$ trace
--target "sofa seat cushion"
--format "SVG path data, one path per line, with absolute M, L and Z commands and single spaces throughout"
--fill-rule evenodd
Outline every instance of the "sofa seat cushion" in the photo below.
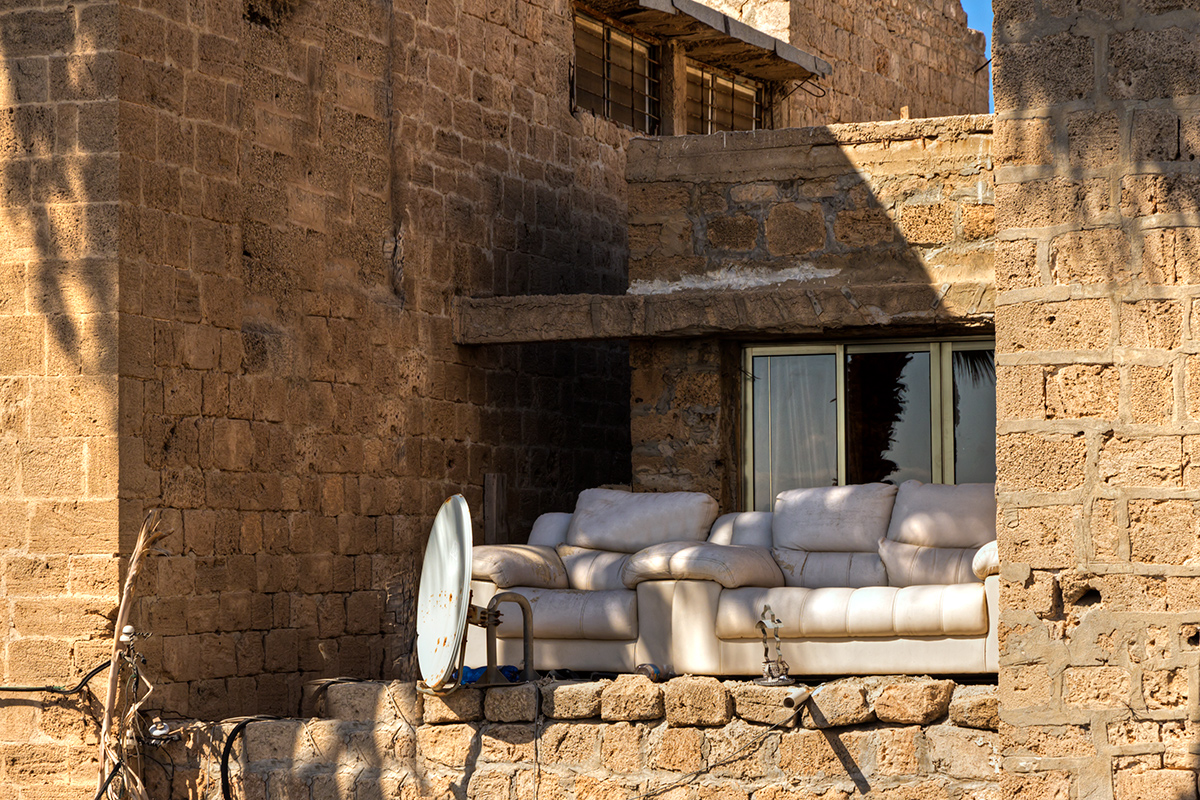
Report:
M 722 591 L 718 601 L 716 631 L 718 639 L 761 639 L 761 634 L 755 627 L 765 605 L 770 605 L 774 614 L 783 624 L 780 630 L 781 638 L 862 638 L 944 636 L 979 636 L 988 632 L 986 596 L 983 583 L 900 587 L 888 586 L 810 589 L 799 587 L 729 589 Z
M 509 590 L 525 596 L 531 604 L 534 638 L 539 639 L 572 639 L 627 640 L 636 639 L 638 634 L 637 611 L 637 594 L 635 590 L 591 591 L 542 589 L 533 587 L 515 587 Z M 496 633 L 501 638 L 518 638 L 522 637 L 521 614 L 516 604 L 501 603 L 498 607 L 503 617 Z
M 650 546 L 670 541 L 704 541 L 717 515 L 718 507 L 714 499 L 705 494 L 696 492 L 640 493 L 602 489 L 587 489 L 580 494 L 566 533 L 565 543 L 571 546 L 625 553 L 633 553 Z
M 563 562 L 570 589 L 603 591 L 627 588 L 622 580 L 622 570 L 630 556 L 626 553 L 559 545 L 556 552 Z

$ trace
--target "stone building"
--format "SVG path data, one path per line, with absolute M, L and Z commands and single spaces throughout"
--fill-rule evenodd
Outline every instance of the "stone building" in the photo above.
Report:
M 1001 790 L 1010 797 L 1195 797 L 1197 663 L 1195 545 L 1196 354 L 1192 332 L 1200 12 L 1170 0 L 996 5 L 996 115 L 859 124 L 874 120 L 970 114 L 985 110 L 984 53 L 956 3 L 755 2 L 751 4 L 463 2 L 382 5 L 368 0 L 16 3 L 0 9 L 0 498 L 4 682 L 63 683 L 106 658 L 123 561 L 146 508 L 164 507 L 177 531 L 143 578 L 136 616 L 162 709 L 202 720 L 259 711 L 294 713 L 306 679 L 401 675 L 412 638 L 412 582 L 430 516 L 447 493 L 464 491 L 488 537 L 519 538 L 537 512 L 568 507 L 579 488 L 604 483 L 707 490 L 727 508 L 753 505 L 761 484 L 743 422 L 754 406 L 739 376 L 786 344 L 789 358 L 895 340 L 924 342 L 930 369 L 995 338 L 996 452 L 1002 560 Z M 20 797 L 89 797 L 95 788 L 94 737 L 71 702 L 0 702 L 0 792 Z M 644 92 L 586 81 L 581 39 L 626 59 Z M 753 127 L 821 127 L 634 141 L 636 133 L 708 132 L 737 100 Z M 942 480 L 956 468 L 953 436 L 928 444 Z M 840 455 L 837 478 L 866 473 Z

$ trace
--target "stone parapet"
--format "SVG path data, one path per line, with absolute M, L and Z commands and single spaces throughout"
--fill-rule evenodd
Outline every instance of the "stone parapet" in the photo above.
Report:
M 997 797 L 999 758 L 996 740 L 995 688 L 908 677 L 849 678 L 817 686 L 809 703 L 791 712 L 782 705 L 791 688 L 686 676 L 658 685 L 641 676 L 622 676 L 613 681 L 543 681 L 540 685 L 482 690 L 467 688 L 445 699 L 421 697 L 411 684 L 353 683 L 329 685 L 320 700 L 327 719 L 250 722 L 231 762 L 232 784 L 247 796 L 311 800 L 348 796 L 501 798 L 584 797 L 599 791 L 604 797 L 629 798 L 649 791 L 680 800 L 812 797 L 843 798 L 875 791 L 882 796 Z M 184 725 L 184 740 L 168 745 L 176 764 L 173 796 L 160 785 L 161 769 L 146 776 L 161 797 L 211 797 L 219 786 L 219 753 L 231 724 Z M 528 703 L 538 707 L 528 719 L 513 720 L 513 710 Z M 969 721 L 953 710 L 970 705 L 976 711 Z

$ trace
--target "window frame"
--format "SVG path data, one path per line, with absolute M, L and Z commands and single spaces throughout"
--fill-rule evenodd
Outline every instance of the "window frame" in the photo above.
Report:
M 948 338 L 896 339 L 826 343 L 761 344 L 744 346 L 742 360 L 742 417 L 741 426 L 743 462 L 742 477 L 742 507 L 752 511 L 755 496 L 754 463 L 754 382 L 753 358 L 765 356 L 809 355 L 835 355 L 836 371 L 837 485 L 846 485 L 847 469 L 846 426 L 846 354 L 896 352 L 928 352 L 930 357 L 930 447 L 932 483 L 954 484 L 955 457 L 953 383 L 953 354 L 955 350 L 995 350 L 995 336 L 968 336 Z
M 664 127 L 663 112 L 663 86 L 666 73 L 663 62 L 664 49 L 661 42 L 597 14 L 577 7 L 573 9 L 572 20 L 573 42 L 570 95 L 572 112 L 587 112 L 627 129 L 647 135 L 660 135 Z M 610 53 L 613 33 L 631 40 L 631 54 L 637 44 L 647 49 L 645 57 L 648 69 L 644 78 L 652 88 L 650 92 L 643 92 L 631 85 L 623 88 L 647 100 L 650 108 L 646 110 L 630 109 L 635 119 L 641 117 L 650 124 L 645 130 L 617 119 L 612 113 L 613 99 L 611 69 L 613 62 Z M 600 41 L 604 54 L 601 59 L 605 74 L 601 77 L 604 94 L 601 98 L 605 109 L 601 112 L 579 103 L 579 19 L 600 27 Z
M 691 117 L 686 108 L 691 81 L 691 74 L 694 70 L 700 74 L 699 84 L 703 95 L 705 74 L 710 75 L 711 79 L 727 81 L 733 86 L 736 95 L 736 87 L 754 88 L 753 114 L 751 118 L 752 127 L 748 129 L 728 128 L 729 131 L 749 130 L 750 131 L 767 129 L 766 119 L 767 99 L 767 86 L 765 82 L 719 69 L 689 57 L 686 61 L 684 71 L 684 134 L 689 135 L 709 135 L 719 131 L 713 129 L 711 96 L 700 100 L 700 122 L 709 130 L 692 132 L 689 128 Z M 709 112 L 706 118 L 704 113 L 706 108 Z

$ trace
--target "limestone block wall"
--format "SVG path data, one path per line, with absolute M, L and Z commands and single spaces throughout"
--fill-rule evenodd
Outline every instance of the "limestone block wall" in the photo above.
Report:
M 444 699 L 417 696 L 411 684 L 344 684 L 328 686 L 320 704 L 322 719 L 251 722 L 233 752 L 231 784 L 247 796 L 299 800 L 335 800 L 375 796 L 410 798 L 633 798 L 648 792 L 675 800 L 798 800 L 817 797 L 840 800 L 855 796 L 998 799 L 996 687 L 907 678 L 849 679 L 821 685 L 801 713 L 782 707 L 789 690 L 685 676 L 657 686 L 641 676 L 624 676 L 614 681 L 545 681 L 539 685 L 460 691 Z M 162 798 L 220 798 L 218 753 L 233 725 L 181 725 L 185 738 L 169 746 L 172 769 L 146 768 L 148 783 Z
M 631 344 L 633 468 L 635 485 L 652 491 L 675 487 L 710 492 L 729 510 L 737 508 L 740 485 L 740 344 L 756 340 L 819 340 L 842 336 L 889 336 L 990 331 L 995 233 L 991 117 L 976 116 L 736 134 L 695 139 L 637 140 L 629 151 L 630 292 L 651 297 L 695 293 L 699 301 L 728 292 L 746 295 L 735 320 L 721 320 L 738 338 L 664 339 Z M 787 333 L 759 325 L 761 307 L 783 291 L 808 295 L 795 305 Z
M 959 0 L 905 0 L 885 3 L 860 0 L 763 0 L 751 4 L 730 0 L 710 0 L 710 5 L 830 62 L 834 73 L 820 82 L 820 91 L 797 90 L 785 101 L 777 128 L 898 119 L 906 105 L 912 118 L 987 113 L 989 72 L 981 68 L 989 58 L 983 33 L 970 30 Z
M 107 658 L 118 583 L 118 336 L 118 154 L 114 2 L 53 4 L 13 2 L 0 7 L 0 595 L 0 684 L 67 683 Z M 19 798 L 19 786 L 36 787 L 47 798 L 95 787 L 94 739 L 81 715 L 89 706 L 77 698 L 41 704 L 37 695 L 0 701 L 0 797 Z
M 996 143 L 998 434 L 999 543 L 1001 559 L 1000 690 L 1006 795 L 1024 797 L 1195 798 L 1197 700 L 1196 444 L 1198 427 L 1196 289 L 1198 204 L 1194 133 L 1200 113 L 1197 60 L 1200 14 L 1177 3 L 1126 2 L 1073 5 L 996 3 Z
M 570 114 L 567 63 L 573 45 L 570 5 L 439 3 L 412 6 L 333 0 L 313 3 L 212 2 L 198 18 L 186 4 L 122 7 L 120 20 L 121 250 L 121 493 L 124 524 L 134 525 L 147 507 L 166 506 L 178 532 L 147 572 L 135 625 L 154 634 L 145 650 L 160 683 L 156 706 L 202 718 L 297 708 L 302 682 L 317 675 L 405 675 L 419 562 L 432 516 L 450 493 L 466 494 L 482 537 L 484 475 L 507 477 L 507 525 L 515 538 L 544 510 L 568 507 L 582 487 L 628 479 L 622 347 L 554 345 L 464 351 L 450 342 L 449 301 L 456 294 L 619 290 L 625 238 L 619 226 L 621 149 L 627 135 L 613 125 Z

